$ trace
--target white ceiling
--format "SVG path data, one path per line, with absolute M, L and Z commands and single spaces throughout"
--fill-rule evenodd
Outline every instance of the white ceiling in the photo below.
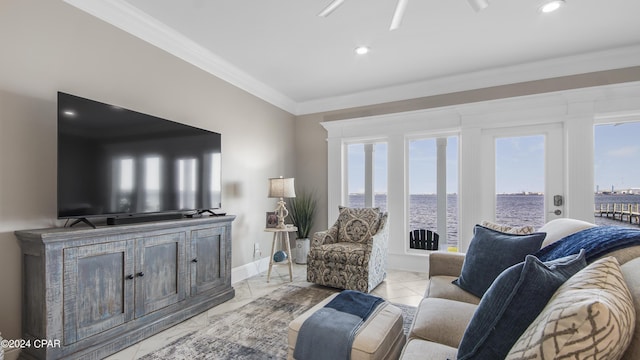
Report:
M 294 114 L 303 114 L 538 79 L 640 65 L 640 0 L 567 0 L 566 5 L 555 13 L 543 14 L 537 11 L 543 0 L 492 0 L 488 8 L 476 13 L 465 0 L 410 0 L 401 26 L 398 30 L 388 31 L 397 0 L 348 0 L 326 19 L 316 15 L 332 1 L 330 0 L 66 0 L 65 1 L 188 61 Z M 370 46 L 371 52 L 364 56 L 356 56 L 353 49 L 362 45 Z

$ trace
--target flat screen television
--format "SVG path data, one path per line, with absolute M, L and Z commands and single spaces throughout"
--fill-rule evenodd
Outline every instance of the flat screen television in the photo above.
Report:
M 57 196 L 58 218 L 78 218 L 84 221 L 88 218 L 105 217 L 108 221 L 119 218 L 163 214 L 194 214 L 221 208 L 221 134 L 87 99 L 58 91 L 58 113 Z

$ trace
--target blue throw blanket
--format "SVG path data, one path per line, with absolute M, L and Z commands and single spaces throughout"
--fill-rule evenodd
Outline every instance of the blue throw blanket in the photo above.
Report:
M 631 246 L 640 245 L 640 229 L 634 229 L 617 226 L 598 226 L 580 231 L 564 238 L 541 249 L 533 255 L 542 261 L 547 261 L 552 260 L 566 256 L 579 253 L 580 249 L 585 249 L 587 262 L 589 263 L 613 251 Z
M 323 360 L 350 359 L 352 344 L 358 329 L 384 300 L 375 296 L 355 291 L 345 290 L 308 318 L 301 327 L 297 337 L 294 353 L 294 358 L 298 360 Z

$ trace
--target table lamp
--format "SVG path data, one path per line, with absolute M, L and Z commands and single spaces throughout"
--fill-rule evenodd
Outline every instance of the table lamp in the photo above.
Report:
M 269 178 L 269 198 L 279 198 L 278 204 L 275 210 L 278 221 L 276 228 L 281 229 L 286 228 L 284 220 L 289 214 L 285 204 L 284 198 L 291 198 L 295 197 L 294 178 L 283 178 L 282 176 L 278 178 Z

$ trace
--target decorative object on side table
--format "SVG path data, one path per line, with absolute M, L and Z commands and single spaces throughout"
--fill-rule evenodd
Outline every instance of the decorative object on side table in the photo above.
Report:
M 278 221 L 276 228 L 280 229 L 284 229 L 285 227 L 284 219 L 288 216 L 289 212 L 286 208 L 284 198 L 295 198 L 294 178 L 284 178 L 281 176 L 278 178 L 269 178 L 269 191 L 268 198 L 279 198 L 278 204 L 275 211 Z
M 287 253 L 281 250 L 274 253 L 273 260 L 278 263 L 286 260 L 288 257 Z
M 270 212 L 266 212 L 266 228 L 276 228 L 278 223 L 278 219 L 276 213 L 272 211 Z
M 295 262 L 299 264 L 307 264 L 307 257 L 310 247 L 309 235 L 314 223 L 314 219 L 317 202 L 315 198 L 315 193 L 310 193 L 302 191 L 296 198 L 291 199 L 289 203 L 290 211 L 290 216 L 294 224 L 297 228 L 296 253 Z

